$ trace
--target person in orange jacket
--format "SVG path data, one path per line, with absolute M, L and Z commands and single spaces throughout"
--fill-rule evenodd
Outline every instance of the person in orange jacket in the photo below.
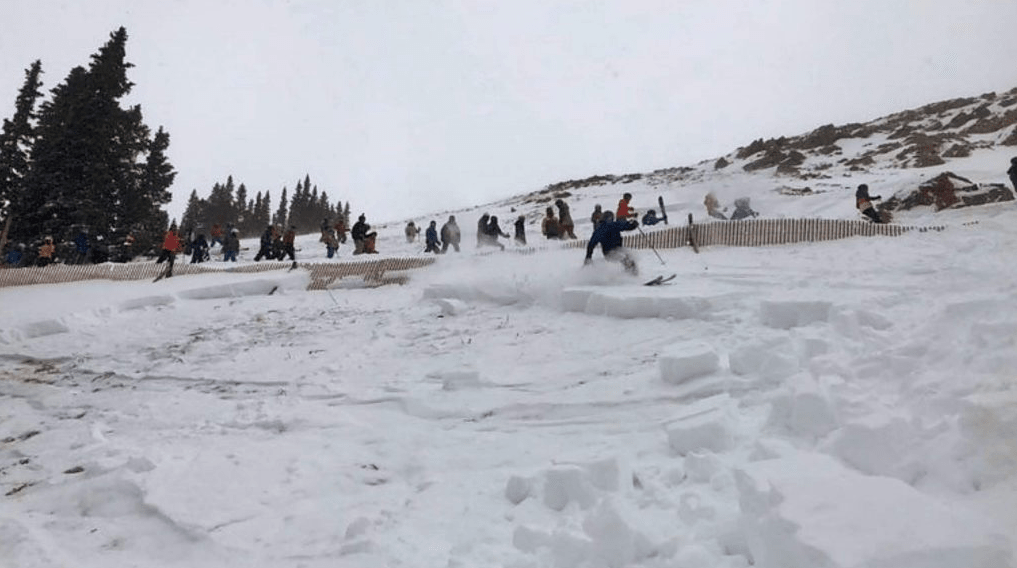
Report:
M 174 263 L 176 253 L 180 251 L 182 247 L 180 239 L 177 233 L 177 228 L 174 223 L 165 234 L 162 246 L 162 250 L 156 262 L 158 264 L 168 260 L 168 268 L 166 273 L 166 277 L 172 276 L 172 270 Z
M 624 193 L 622 198 L 619 202 L 615 217 L 616 221 L 626 221 L 637 217 L 637 214 L 635 210 L 631 208 L 629 204 L 632 197 L 631 193 Z

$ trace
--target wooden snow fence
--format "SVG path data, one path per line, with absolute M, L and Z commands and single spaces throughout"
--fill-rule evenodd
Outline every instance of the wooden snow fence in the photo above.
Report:
M 942 231 L 946 227 L 918 227 L 889 224 L 876 224 L 865 221 L 836 219 L 752 219 L 752 220 L 708 222 L 694 225 L 698 247 L 715 245 L 734 246 L 763 246 L 834 240 L 858 236 L 898 236 L 911 231 Z M 689 227 L 685 225 L 649 232 L 626 233 L 623 238 L 624 247 L 640 249 L 650 248 L 665 249 L 687 246 L 689 242 Z M 571 248 L 585 248 L 588 240 L 569 241 L 565 246 Z
M 89 280 L 113 280 L 117 281 L 152 280 L 165 269 L 166 265 L 151 262 L 72 265 L 56 264 L 44 267 L 0 268 L 0 287 L 69 282 Z M 390 258 L 360 262 L 314 263 L 300 263 L 297 268 L 311 272 L 308 290 L 320 290 L 326 288 L 338 279 L 353 276 L 362 277 L 365 282 L 378 285 L 396 283 L 402 284 L 408 280 L 407 276 L 398 272 L 424 267 L 435 262 L 435 257 L 416 258 Z M 255 273 L 284 270 L 292 265 L 288 262 L 267 261 L 259 263 L 226 268 L 209 267 L 201 264 L 190 264 L 178 263 L 174 266 L 173 277 L 213 273 Z

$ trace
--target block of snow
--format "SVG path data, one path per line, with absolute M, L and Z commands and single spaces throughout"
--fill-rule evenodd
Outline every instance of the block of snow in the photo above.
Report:
M 666 354 L 660 357 L 659 364 L 662 381 L 673 384 L 680 384 L 688 380 L 715 372 L 719 366 L 719 357 L 710 345 L 698 343 L 693 343 L 672 349 Z
M 544 488 L 544 502 L 547 507 L 560 512 L 570 503 L 577 503 L 583 510 L 592 506 L 596 500 L 595 490 L 586 477 L 582 469 L 574 467 L 550 469 L 545 473 Z
M 790 432 L 809 439 L 815 440 L 827 435 L 839 426 L 836 409 L 828 394 L 811 380 L 803 378 L 788 391 L 775 397 L 772 402 L 768 423 L 770 427 Z
M 530 495 L 532 488 L 532 482 L 526 478 L 518 476 L 511 476 L 507 483 L 505 490 L 505 496 L 512 504 L 516 505 L 522 502 Z
M 435 302 L 441 310 L 441 314 L 445 316 L 454 316 L 463 313 L 467 310 L 468 306 L 465 302 L 454 298 L 435 298 Z
M 478 371 L 472 370 L 449 370 L 430 373 L 426 376 L 430 380 L 441 381 L 443 390 L 450 391 L 479 388 L 483 385 Z
M 920 434 L 914 431 L 909 423 L 898 417 L 875 416 L 845 424 L 831 438 L 829 451 L 863 473 L 874 475 L 892 475 L 907 456 L 920 440 Z
M 561 299 L 563 310 L 625 319 L 648 318 L 703 319 L 711 308 L 709 300 L 701 297 L 684 295 L 681 291 L 663 291 L 658 287 L 635 287 L 591 287 L 567 288 L 562 291 Z
M 46 320 L 39 320 L 30 322 L 20 325 L 18 329 L 24 339 L 32 339 L 71 331 L 66 325 L 59 321 L 54 319 L 48 319 Z
M 830 456 L 812 453 L 799 453 L 779 459 L 746 463 L 736 473 L 742 515 L 741 528 L 755 566 L 762 568 L 781 568 L 803 566 L 814 568 L 864 567 L 885 568 L 987 568 L 1013 565 L 1012 550 L 1004 535 L 987 519 L 965 510 L 951 507 L 894 478 L 863 475 L 846 468 Z
M 818 322 L 828 321 L 832 303 L 827 301 L 817 300 L 798 300 L 789 299 L 785 300 L 768 300 L 760 303 L 760 314 L 763 325 L 779 329 L 788 329 L 807 325 Z
M 674 419 L 666 426 L 666 430 L 670 447 L 678 454 L 684 456 L 693 452 L 720 452 L 732 447 L 733 437 L 729 426 L 733 419 L 729 410 L 730 400 L 727 395 L 721 395 L 702 400 L 686 408 L 682 415 Z
M 794 355 L 790 353 L 791 345 L 786 342 L 772 342 L 768 343 L 754 343 L 738 346 L 731 350 L 728 358 L 731 372 L 738 375 L 747 375 L 754 374 L 762 377 L 779 379 L 790 376 L 798 372 L 800 367 Z

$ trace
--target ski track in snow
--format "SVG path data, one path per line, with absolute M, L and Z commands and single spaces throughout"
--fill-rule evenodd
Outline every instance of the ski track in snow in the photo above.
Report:
M 709 248 L 696 257 L 687 250 L 661 251 L 677 278 L 671 286 L 643 287 L 602 262 L 581 271 L 581 250 L 525 255 L 446 255 L 403 286 L 307 293 L 293 285 L 278 295 L 203 299 L 180 292 L 251 276 L 229 275 L 116 285 L 117 294 L 74 300 L 75 284 L 0 290 L 0 301 L 39 305 L 32 315 L 0 315 L 0 490 L 0 555 L 15 566 L 732 566 L 1003 566 L 1012 561 L 1017 522 L 1017 398 L 1013 384 L 1017 362 L 1017 273 L 1006 253 L 1015 250 L 1017 214 L 1001 207 L 977 229 L 755 249 Z M 644 271 L 657 260 L 640 252 Z

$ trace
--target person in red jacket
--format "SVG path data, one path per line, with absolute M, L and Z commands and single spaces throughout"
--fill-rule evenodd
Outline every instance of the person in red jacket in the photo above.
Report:
M 165 234 L 162 246 L 162 250 L 156 262 L 158 264 L 168 260 L 168 267 L 166 273 L 166 277 L 172 277 L 172 270 L 175 259 L 175 254 L 181 250 L 181 242 L 177 232 L 177 228 L 174 223 Z
M 619 202 L 615 217 L 619 221 L 624 221 L 636 218 L 637 214 L 635 210 L 629 206 L 632 197 L 631 193 L 624 193 L 622 198 Z

